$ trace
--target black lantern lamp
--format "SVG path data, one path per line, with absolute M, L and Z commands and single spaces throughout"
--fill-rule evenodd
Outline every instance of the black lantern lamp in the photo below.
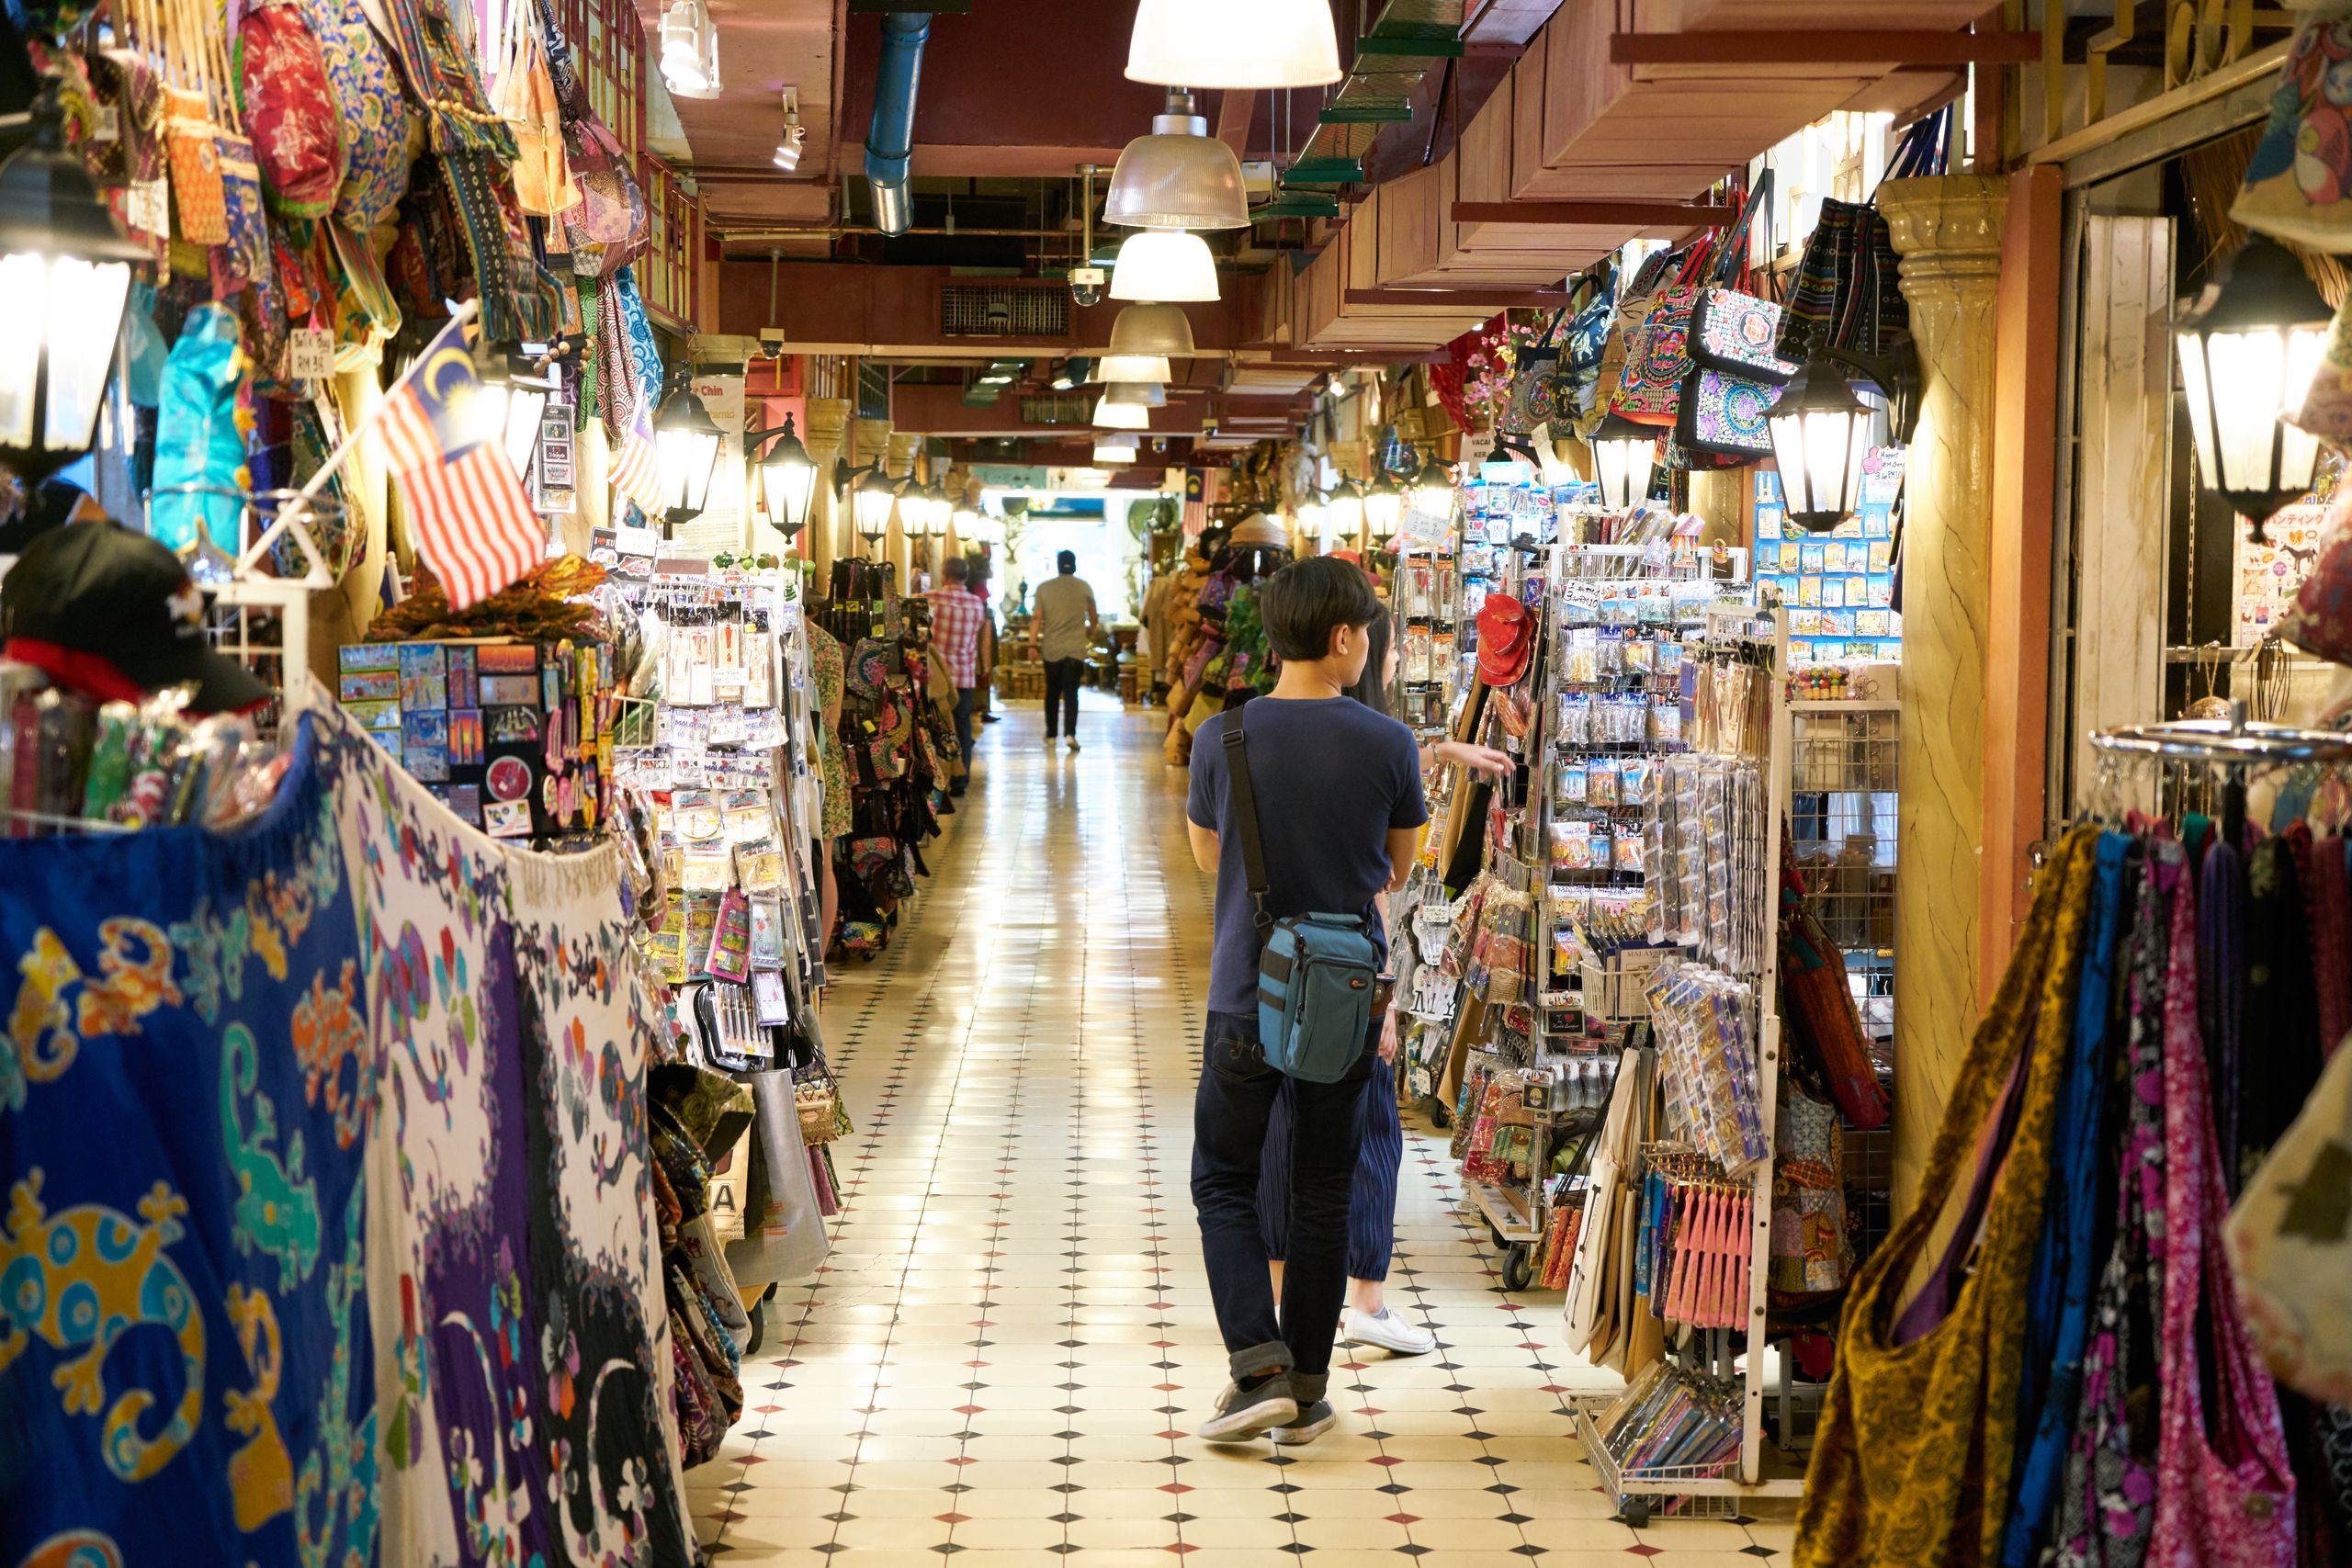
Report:
M 1425 461 L 1411 481 L 1410 497 L 1413 510 L 1431 517 L 1450 517 L 1455 495 L 1453 477 L 1451 468 L 1432 453 Z
M 29 486 L 87 453 L 93 445 L 127 307 L 133 264 L 152 259 L 143 247 L 119 234 L 78 155 L 67 150 L 59 83 L 46 79 L 31 109 L 31 140 L 0 164 L 0 462 Z
M 545 406 L 560 387 L 560 371 L 555 367 L 552 355 L 543 358 L 526 352 L 505 352 L 495 349 L 485 339 L 476 342 L 475 355 L 478 387 L 472 418 L 484 439 L 498 442 L 519 479 L 527 477 L 537 445 Z
M 878 547 L 887 536 L 890 515 L 897 498 L 896 488 L 876 464 L 859 472 L 850 492 L 854 525 L 859 535 L 868 545 Z
M 1384 548 L 1396 536 L 1406 505 L 1406 493 L 1384 466 L 1363 493 L 1363 519 L 1368 542 L 1375 548 Z
M 752 433 L 746 439 L 747 451 L 771 436 L 775 439 L 759 461 L 763 491 L 771 524 L 788 538 L 797 535 L 808 522 L 818 474 L 816 462 L 797 435 L 793 416 L 787 412 L 784 425 Z
M 1616 511 L 1628 511 L 1647 502 L 1654 476 L 1658 434 L 1657 429 L 1638 423 L 1613 412 L 1601 421 L 1590 439 L 1595 470 L 1604 506 Z
M 2201 482 L 2250 520 L 2254 541 L 2264 542 L 2267 520 L 2310 491 L 2319 457 L 2319 439 L 2285 423 L 2299 412 L 2324 351 L 2332 313 L 2293 252 L 2257 233 L 2230 258 L 2175 330 L 2182 379 Z
M 1781 486 L 1786 522 L 1806 532 L 1826 533 L 1838 527 L 1859 505 L 1862 469 L 1879 412 L 1856 397 L 1851 383 L 1863 382 L 1886 399 L 1893 442 L 1907 446 L 1916 427 L 1919 383 L 1916 349 L 1906 338 L 1894 355 L 1868 357 L 1836 349 L 1817 349 L 1794 378 L 1781 388 L 1766 419 Z
M 681 380 L 659 410 L 654 422 L 657 470 L 665 537 L 680 524 L 699 516 L 706 508 L 722 434 L 699 398 Z

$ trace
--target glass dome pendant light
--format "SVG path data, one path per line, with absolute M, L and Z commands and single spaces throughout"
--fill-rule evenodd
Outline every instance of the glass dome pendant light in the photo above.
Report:
M 1200 235 L 1182 230 L 1141 230 L 1124 242 L 1118 251 L 1111 281 L 1111 298 L 1123 301 L 1214 302 L 1219 299 L 1214 255 Z
M 1164 359 L 1193 356 L 1196 351 L 1189 320 L 1181 308 L 1172 304 L 1139 303 L 1124 307 L 1114 318 L 1108 350 L 1108 358 L 1155 356 Z M 1163 376 L 1156 378 L 1166 380 L 1173 378 Z M 1118 378 L 1136 379 L 1154 378 Z
M 1148 409 L 1166 407 L 1165 389 L 1159 382 L 1144 381 L 1118 381 L 1107 383 L 1102 400 L 1107 404 L 1137 406 Z
M 1140 0 L 1125 74 L 1132 81 L 1218 88 L 1282 88 L 1327 85 L 1341 76 L 1335 29 L 1327 0 Z
M 1164 112 L 1154 118 L 1152 133 L 1129 141 L 1115 165 L 1104 204 L 1104 220 L 1114 226 L 1151 230 L 1213 231 L 1247 228 L 1250 222 L 1243 175 L 1238 155 L 1227 142 L 1209 136 L 1206 119 L 1196 112 L 1192 94 L 1181 88 L 1170 88 Z
M 2201 483 L 2220 494 L 2253 524 L 2252 539 L 2265 543 L 2267 520 L 2311 489 L 2321 448 L 2317 437 L 2285 423 L 2298 415 L 2324 352 L 2332 312 L 2293 252 L 2257 233 L 2232 256 L 2176 329 L 2176 341 Z

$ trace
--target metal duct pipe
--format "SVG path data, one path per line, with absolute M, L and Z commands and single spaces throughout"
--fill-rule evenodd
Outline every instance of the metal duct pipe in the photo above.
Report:
M 885 235 L 903 235 L 911 226 L 910 154 L 922 59 L 933 18 L 929 12 L 892 12 L 884 17 L 872 122 L 865 146 L 865 168 L 871 189 L 877 230 Z

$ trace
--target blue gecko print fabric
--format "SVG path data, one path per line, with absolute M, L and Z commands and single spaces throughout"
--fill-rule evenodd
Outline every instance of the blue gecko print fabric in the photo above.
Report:
M 188 829 L 0 842 L 0 949 L 17 957 L 0 983 L 0 1564 L 51 1568 L 203 1562 L 276 1568 L 360 1568 L 378 1560 L 379 1504 L 375 1355 L 366 1278 L 371 1092 L 367 985 L 350 881 L 321 763 L 321 732 L 305 719 L 277 800 L 258 820 L 228 834 Z

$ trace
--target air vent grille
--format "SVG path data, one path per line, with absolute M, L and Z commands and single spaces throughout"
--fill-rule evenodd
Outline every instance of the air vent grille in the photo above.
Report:
M 987 284 L 949 284 L 940 290 L 940 330 L 943 335 L 975 337 L 1066 337 L 1070 330 L 1070 298 L 1061 288 L 1023 287 Z
M 1091 423 L 1094 399 L 1084 393 L 1025 395 L 1021 400 L 1021 423 L 1030 425 L 1083 425 Z

